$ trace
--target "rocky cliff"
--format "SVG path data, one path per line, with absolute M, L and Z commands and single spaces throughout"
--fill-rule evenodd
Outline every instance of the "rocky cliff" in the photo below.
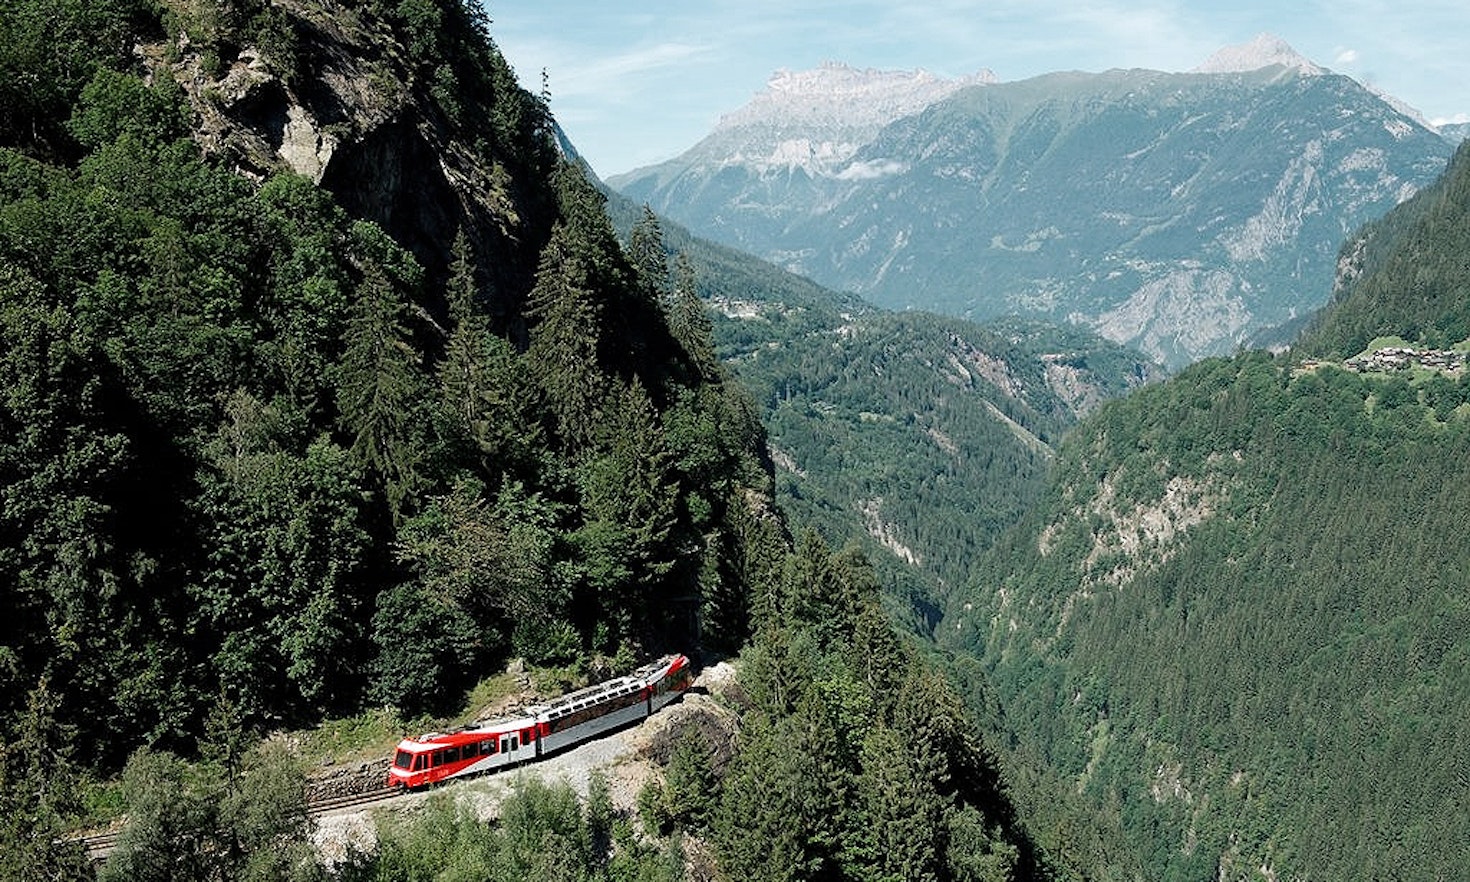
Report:
M 446 275 L 451 241 L 464 229 L 496 314 L 509 324 L 518 323 L 519 301 L 531 285 L 535 255 L 548 236 L 554 210 L 543 189 L 524 182 L 544 180 L 554 156 L 553 124 L 543 103 L 521 91 L 504 59 L 460 52 L 487 22 L 456 18 L 452 6 L 417 22 L 377 11 L 376 5 L 323 0 L 276 0 L 254 19 L 232 28 L 228 21 L 191 19 L 182 3 L 163 41 L 135 46 L 136 58 L 152 79 L 169 78 L 183 87 L 194 115 L 194 136 L 206 154 L 255 179 L 287 169 L 320 184 L 353 216 L 375 222 L 414 253 L 433 279 Z

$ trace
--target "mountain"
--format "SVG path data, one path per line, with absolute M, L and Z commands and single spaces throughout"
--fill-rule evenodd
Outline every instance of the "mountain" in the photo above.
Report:
M 1469 739 L 1470 598 L 1461 576 L 1470 562 L 1460 512 L 1470 501 L 1470 383 L 1453 353 L 1396 369 L 1345 357 L 1389 345 L 1368 335 L 1394 334 L 1391 353 L 1470 349 L 1470 295 L 1464 258 L 1470 210 L 1470 149 L 1460 148 L 1443 177 L 1349 240 L 1335 299 L 1288 357 L 1257 353 L 1210 359 L 1100 409 L 1062 443 L 1049 488 L 1022 525 L 973 562 L 973 578 L 936 633 L 958 656 L 979 659 L 1013 733 L 1011 760 L 1052 781 L 1033 792 L 1036 828 L 1069 831 L 1062 849 L 1085 855 L 1088 841 L 1124 846 L 1130 854 L 1093 852 L 1091 875 L 1156 879 L 1454 877 L 1470 864 L 1469 768 L 1458 746 Z
M 721 361 L 751 394 L 765 426 L 779 503 L 794 521 L 815 528 L 832 543 L 859 541 L 889 589 L 890 610 L 916 632 L 931 631 L 947 588 L 964 582 L 970 561 L 1039 498 L 1056 445 L 1067 430 L 1105 401 L 1162 377 L 1163 371 L 1140 354 L 1083 329 L 1018 319 L 979 323 L 917 311 L 892 312 L 825 288 L 756 258 L 692 235 L 675 222 L 659 222 L 668 252 L 687 260 L 712 319 L 712 333 Z M 626 238 L 646 216 L 643 210 L 615 191 L 609 193 L 608 213 Z
M 715 361 L 707 316 L 687 285 L 668 290 L 657 236 L 620 245 L 599 192 L 558 144 L 546 102 L 521 89 L 492 42 L 484 8 L 469 0 L 164 0 L 14 0 L 0 10 L 0 591 L 0 879 L 337 879 L 526 876 L 654 879 L 787 876 L 1051 879 L 1008 799 L 991 755 L 958 697 L 882 614 L 877 579 L 861 555 L 791 538 L 771 499 L 772 479 L 748 396 Z M 661 737 L 635 813 L 617 809 L 598 775 L 584 791 L 518 782 L 498 824 L 469 809 L 466 781 L 376 827 L 376 849 L 353 845 L 326 865 L 313 844 L 302 743 L 389 750 L 401 732 L 447 727 L 441 713 L 467 702 L 466 720 L 538 679 L 538 692 L 619 673 L 664 650 L 742 656 L 714 731 L 687 723 Z M 90 859 L 77 829 L 119 830 L 105 865 Z
M 0 732 L 9 740 L 37 688 L 79 752 L 104 772 L 136 746 L 189 747 L 215 705 L 227 704 L 238 729 L 308 722 L 375 702 L 413 714 L 444 706 L 506 656 L 694 648 L 694 620 L 708 646 L 738 647 L 748 612 L 728 554 L 741 531 L 721 522 L 770 514 L 762 435 L 737 387 L 694 363 L 710 341 L 674 327 L 613 234 L 598 191 L 557 150 L 546 104 L 521 88 L 488 36 L 488 20 L 476 4 L 192 3 L 166 9 L 120 0 L 81 5 L 27 0 L 0 9 L 0 77 L 9 98 L 0 125 L 0 376 L 9 392 L 0 403 L 0 600 Z
M 1137 70 L 1051 74 L 1024 81 L 970 85 L 890 122 L 868 138 L 821 161 L 777 162 L 771 144 L 804 144 L 805 127 L 772 111 L 782 106 L 773 89 L 735 116 L 748 124 L 722 127 L 678 159 L 610 179 L 618 190 L 702 234 L 893 309 L 918 308 L 976 319 L 1014 313 L 1082 324 L 1173 366 L 1250 344 L 1257 335 L 1316 310 L 1326 297 L 1338 245 L 1355 227 L 1392 207 L 1439 175 L 1453 147 L 1446 139 L 1355 82 L 1312 65 L 1270 39 L 1218 55 L 1194 74 Z M 827 97 L 828 114 L 872 116 L 834 90 Z
M 831 62 L 811 71 L 779 70 L 747 105 L 722 117 L 710 135 L 685 154 L 691 163 L 739 165 L 763 172 L 800 169 L 812 176 L 858 175 L 850 166 L 854 154 L 889 123 L 912 114 L 968 86 L 994 82 L 994 75 L 987 71 L 959 79 L 942 78 L 921 70 L 910 72 L 857 69 Z

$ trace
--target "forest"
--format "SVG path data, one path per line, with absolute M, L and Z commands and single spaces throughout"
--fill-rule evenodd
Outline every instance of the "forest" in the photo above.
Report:
M 0 8 L 0 602 L 0 875 L 17 879 L 90 878 L 95 870 L 71 832 L 102 817 L 127 820 L 100 879 L 318 879 L 521 878 L 533 871 L 570 879 L 682 878 L 685 833 L 711 844 L 727 873 L 758 879 L 1039 878 L 1049 872 L 1012 813 L 992 761 L 957 696 L 883 618 L 876 581 L 858 552 L 833 552 L 812 535 L 796 544 L 776 507 L 757 409 L 720 364 L 688 261 L 672 259 L 656 216 L 644 215 L 620 241 L 593 181 L 556 152 L 547 98 L 520 89 L 495 47 L 484 9 L 460 0 L 265 3 L 261 0 L 23 0 Z M 405 725 L 456 709 L 478 680 L 515 657 L 575 681 L 668 649 L 742 658 L 739 750 L 717 774 L 702 743 L 681 748 L 634 818 L 612 810 L 599 784 L 583 805 L 565 788 L 525 786 L 492 826 L 439 799 L 419 819 L 381 825 L 379 849 L 329 868 L 312 854 L 303 762 L 271 734 L 385 707 Z M 360 200 L 227 143 L 207 151 L 194 127 L 230 109 L 219 86 L 251 48 L 281 93 L 306 100 L 327 41 L 345 33 L 373 40 L 327 48 L 374 59 L 376 83 L 423 138 L 474 169 L 486 186 L 449 241 L 431 242 Z M 332 131 L 347 136 L 370 123 L 349 116 Z
M 976 567 L 975 578 L 941 631 L 952 650 L 979 659 L 1016 742 L 1013 781 L 1051 778 L 1054 802 L 1031 788 L 1038 836 L 1096 877 L 1186 879 L 1265 866 L 1288 877 L 1453 877 L 1467 865 L 1465 715 L 1470 614 L 1462 577 L 1468 564 L 1460 514 L 1470 502 L 1462 464 L 1470 453 L 1470 378 L 1418 367 L 1390 373 L 1357 373 L 1340 363 L 1391 331 L 1414 345 L 1465 345 L 1460 319 L 1470 282 L 1463 260 L 1470 154 L 1462 147 L 1443 179 L 1343 247 L 1351 271 L 1334 302 L 1288 354 L 1251 353 L 1198 363 L 1172 379 L 1106 405 L 1063 443 L 1046 499 Z
M 1076 426 L 1057 397 L 964 399 L 948 416 L 974 437 L 961 458 L 864 460 L 909 444 L 880 414 L 896 399 L 920 430 L 956 387 L 932 369 L 972 326 L 843 310 L 824 293 L 667 232 L 657 216 L 615 205 L 557 148 L 549 98 L 517 85 L 483 6 L 465 0 L 18 0 L 0 9 L 0 604 L 0 876 L 19 879 L 682 879 L 708 855 L 726 878 L 861 880 L 1240 877 L 1264 867 L 1285 877 L 1451 876 L 1468 864 L 1465 756 L 1467 685 L 1463 459 L 1470 453 L 1470 380 L 1426 370 L 1359 375 L 1341 363 L 1385 335 L 1432 347 L 1464 346 L 1469 154 L 1462 148 L 1444 179 L 1344 245 L 1340 289 L 1292 352 L 1210 359 L 1098 409 Z M 667 650 L 737 661 L 739 734 L 728 756 L 695 736 L 680 744 L 633 814 L 613 809 L 603 781 L 581 801 L 568 788 L 525 784 L 489 825 L 441 793 L 417 817 L 379 823 L 377 850 L 327 867 L 311 850 L 302 759 L 269 735 L 384 711 L 397 725 L 452 716 L 481 679 L 514 658 L 573 683 Z M 434 161 L 366 150 L 318 180 L 258 151 L 280 133 L 229 102 L 226 78 L 248 68 L 269 79 L 269 94 L 324 114 L 322 132 L 343 144 L 411 142 Z M 883 481 L 908 487 L 897 516 L 920 526 L 933 571 L 910 582 L 842 540 L 843 510 Z M 793 297 L 767 326 L 724 324 L 706 308 L 790 283 Z M 71 836 L 80 826 L 126 817 L 117 853 L 98 870 Z M 808 483 L 776 477 L 767 443 L 824 449 Z M 1138 372 L 1127 353 L 1084 342 L 1075 364 L 1116 380 Z M 985 331 L 986 345 L 1032 359 L 1041 345 L 1017 327 Z M 361 106 L 318 89 L 335 64 L 362 76 Z M 834 356 L 829 320 L 856 315 L 863 331 Z M 995 475 L 988 497 L 957 494 L 959 470 Z

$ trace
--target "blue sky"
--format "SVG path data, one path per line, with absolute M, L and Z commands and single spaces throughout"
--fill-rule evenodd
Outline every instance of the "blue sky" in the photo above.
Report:
M 694 144 L 725 114 L 748 101 L 777 69 L 803 70 L 831 60 L 862 68 L 929 71 L 949 77 L 990 69 L 1004 82 L 1053 71 L 1138 67 L 1172 71 L 1192 69 L 1222 46 L 1243 43 L 1264 32 L 1277 35 L 1314 62 L 1384 89 L 1436 121 L 1470 119 L 1470 5 L 1463 0 L 1341 0 L 1298 2 L 1291 0 L 1169 0 L 1038 3 L 1033 0 L 937 0 L 912 4 L 896 0 L 634 0 L 486 0 L 495 40 L 529 90 L 540 91 L 542 69 L 548 72 L 552 112 L 597 173 L 604 177 L 675 156 Z

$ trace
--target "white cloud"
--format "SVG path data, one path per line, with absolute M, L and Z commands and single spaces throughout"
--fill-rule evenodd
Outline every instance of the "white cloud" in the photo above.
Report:
M 1343 65 L 1351 65 L 1356 63 L 1359 59 L 1359 54 L 1356 49 L 1348 48 L 1339 48 L 1334 58 L 1334 64 Z
M 835 176 L 838 179 L 863 181 L 876 179 L 901 173 L 907 170 L 906 164 L 892 160 L 877 160 L 854 162 Z

